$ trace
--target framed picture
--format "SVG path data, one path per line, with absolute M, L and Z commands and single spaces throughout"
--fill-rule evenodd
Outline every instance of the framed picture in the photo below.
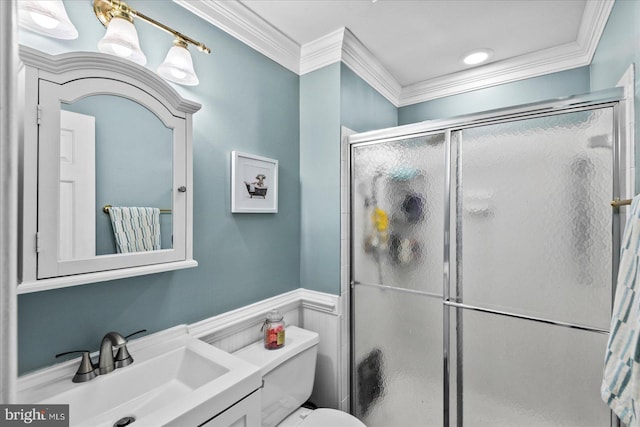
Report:
M 278 209 L 278 160 L 232 151 L 231 180 L 231 213 L 277 213 Z

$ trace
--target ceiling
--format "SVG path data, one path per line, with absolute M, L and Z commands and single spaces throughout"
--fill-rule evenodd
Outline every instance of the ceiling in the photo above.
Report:
M 379 0 L 375 2 L 364 0 L 330 1 L 320 0 L 241 0 L 242 3 L 301 46 L 343 27 L 348 28 L 397 80 L 401 86 L 405 86 L 456 72 L 468 68 L 460 59 L 467 53 L 477 48 L 491 48 L 495 53 L 492 61 L 498 61 L 573 42 L 577 39 L 585 7 L 586 0 L 514 0 L 455 0 L 408 1 L 404 0 Z
M 339 41 L 342 45 L 340 59 L 396 105 L 404 105 L 451 94 L 589 64 L 614 0 L 297 0 L 198 0 L 194 1 L 174 0 L 290 69 L 303 74 L 326 64 L 305 65 L 309 57 L 316 59 L 329 51 L 336 34 L 346 33 Z M 487 63 L 473 67 L 464 64 L 460 59 L 467 53 L 480 47 L 494 50 L 494 56 Z M 348 42 L 357 47 L 351 50 L 343 48 Z M 349 61 L 349 55 L 358 57 Z

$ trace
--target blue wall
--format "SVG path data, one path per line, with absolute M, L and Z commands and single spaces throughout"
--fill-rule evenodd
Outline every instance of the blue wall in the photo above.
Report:
M 398 109 L 363 80 L 344 64 L 341 64 L 341 104 L 340 108 L 342 125 L 357 132 L 364 132 L 384 128 L 398 126 Z
M 209 56 L 190 48 L 201 85 L 191 88 L 175 86 L 182 95 L 202 104 L 202 109 L 194 115 L 194 257 L 200 263 L 197 268 L 22 295 L 18 299 L 19 372 L 23 373 L 56 362 L 55 353 L 82 348 L 96 349 L 103 335 L 111 329 L 126 334 L 143 327 L 153 332 L 179 324 L 193 322 L 288 291 L 298 288 L 300 276 L 300 218 L 299 77 L 177 5 L 168 0 L 150 2 L 130 0 L 129 5 L 207 44 L 213 50 Z M 230 154 L 233 149 L 279 160 L 279 212 L 275 214 L 230 214 Z M 80 33 L 79 39 L 71 41 L 56 40 L 21 31 L 21 43 L 52 53 L 80 50 L 93 51 L 105 31 L 93 14 L 90 0 L 64 2 L 68 13 Z M 147 67 L 153 70 L 162 62 L 172 42 L 172 37 L 144 23 L 136 23 L 142 48 L 148 57 Z
M 636 147 L 640 140 L 639 126 L 640 122 L 640 84 L 638 80 L 638 66 L 640 59 L 640 17 L 640 1 L 617 1 L 614 5 L 606 26 L 593 58 L 591 66 L 591 90 L 599 90 L 615 86 L 632 63 L 636 63 L 635 103 L 635 135 Z M 636 149 L 636 164 L 638 164 L 640 156 L 640 150 Z M 640 181 L 636 175 L 636 186 L 640 185 Z
M 300 77 L 300 153 L 301 205 L 301 285 L 306 288 L 340 295 L 340 181 L 341 125 L 360 132 L 393 126 L 397 126 L 397 109 L 388 101 L 345 65 L 341 63 L 335 63 Z
M 462 115 L 546 100 L 589 92 L 589 67 L 583 67 L 575 69 L 528 79 L 474 91 L 437 99 L 400 108 L 398 121 L 401 125 L 442 118 L 450 118 Z
M 640 58 L 640 47 L 638 43 L 640 36 L 640 2 L 634 1 L 617 1 L 614 5 L 592 61 L 591 68 L 591 82 L 592 90 L 599 90 L 615 86 L 617 82 L 627 69 L 631 63 L 637 62 Z
M 306 288 L 339 295 L 340 249 L 340 113 L 340 63 L 335 63 L 300 77 L 300 171 L 301 193 L 301 251 L 300 282 Z

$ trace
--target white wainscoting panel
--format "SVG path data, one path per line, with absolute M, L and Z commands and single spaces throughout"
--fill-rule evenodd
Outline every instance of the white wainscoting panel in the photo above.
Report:
M 259 330 L 268 312 L 273 309 L 277 309 L 283 314 L 286 325 L 298 326 L 318 333 L 320 337 L 316 370 L 316 380 L 311 400 L 318 406 L 340 409 L 339 383 L 341 376 L 341 328 L 340 297 L 333 295 L 300 288 L 253 304 L 200 321 L 189 326 L 190 334 L 227 352 L 233 352 L 263 338 Z
M 302 315 L 304 328 L 318 333 L 320 337 L 316 367 L 316 372 L 313 392 L 310 400 L 320 407 L 326 407 L 340 409 L 339 383 L 341 366 L 340 351 L 340 322 L 341 316 L 335 312 L 330 312 L 304 307 Z
M 300 302 L 299 289 L 252 304 L 201 321 L 188 326 L 190 334 L 225 351 L 232 353 L 262 338 L 260 330 L 268 312 L 273 309 L 279 310 L 284 316 L 285 324 L 289 325 L 300 326 Z

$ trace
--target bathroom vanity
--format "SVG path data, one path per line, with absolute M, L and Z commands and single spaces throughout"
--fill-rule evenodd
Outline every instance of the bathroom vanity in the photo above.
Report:
M 33 404 L 69 404 L 70 425 L 74 427 L 110 427 L 121 420 L 132 419 L 131 426 L 160 426 L 257 427 L 261 425 L 260 402 L 261 373 L 259 368 L 200 340 L 188 334 L 187 327 L 182 325 L 135 340 L 127 344 L 135 363 L 82 383 L 71 382 L 79 359 L 59 364 L 21 377 L 18 383 L 18 402 Z

